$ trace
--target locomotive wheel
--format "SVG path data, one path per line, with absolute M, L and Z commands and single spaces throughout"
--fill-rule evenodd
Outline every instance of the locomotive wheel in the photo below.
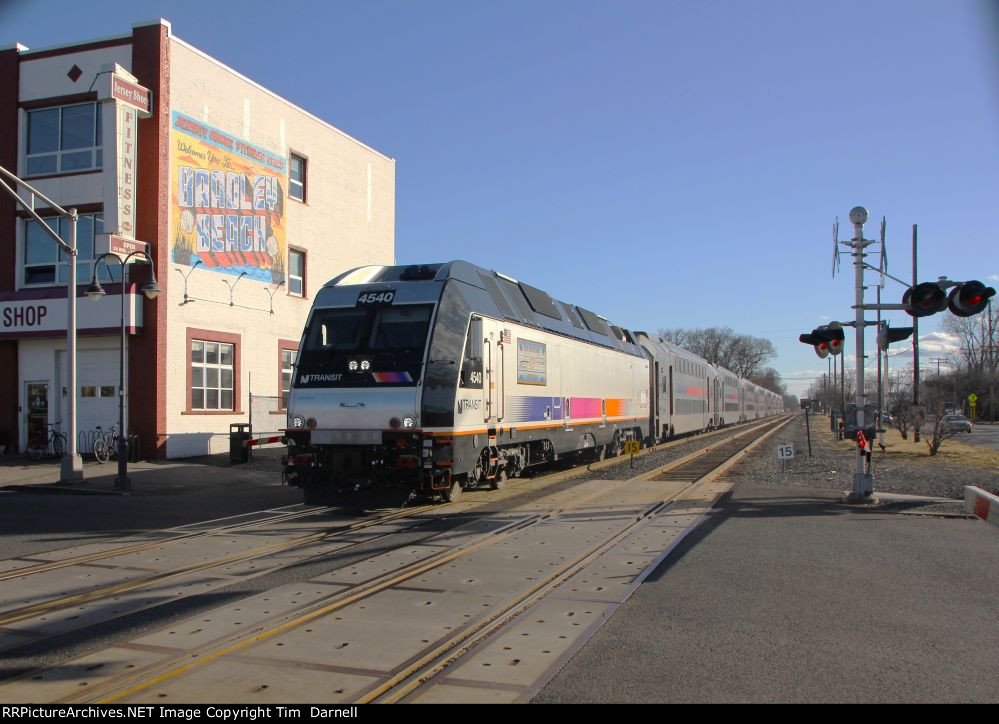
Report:
M 500 468 L 495 477 L 490 483 L 491 489 L 496 490 L 502 489 L 505 485 L 508 479 L 505 467 L 504 468 Z
M 456 479 L 452 483 L 451 488 L 442 492 L 442 496 L 445 502 L 455 502 L 460 499 L 463 491 L 460 481 Z
M 609 454 L 610 457 L 617 457 L 621 455 L 623 450 L 623 445 L 619 437 L 615 436 L 615 437 L 610 447 Z
M 607 456 L 607 446 L 601 445 L 594 448 L 591 454 L 591 462 L 600 462 L 604 460 Z

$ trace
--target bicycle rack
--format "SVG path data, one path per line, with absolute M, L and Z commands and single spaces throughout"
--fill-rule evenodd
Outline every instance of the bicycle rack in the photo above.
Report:
M 94 445 L 97 439 L 100 435 L 96 430 L 92 431 L 81 430 L 78 434 L 78 452 L 82 455 L 93 455 Z

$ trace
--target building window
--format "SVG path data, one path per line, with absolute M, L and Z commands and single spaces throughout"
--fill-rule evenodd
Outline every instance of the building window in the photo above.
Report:
M 186 367 L 187 386 L 186 409 L 182 414 L 216 415 L 242 414 L 240 374 L 241 366 L 241 335 L 189 327 L 186 331 L 186 345 L 188 360 Z
M 27 176 L 85 171 L 102 168 L 102 135 L 100 107 L 96 102 L 27 111 L 27 134 L 25 168 Z
M 43 285 L 66 284 L 68 280 L 67 256 L 36 220 L 26 220 L 24 230 L 22 264 L 24 285 Z M 77 283 L 88 283 L 93 273 L 96 235 L 103 233 L 103 215 L 97 214 L 79 214 L 77 225 Z M 98 270 L 100 282 L 121 281 L 121 265 L 101 263 Z M 46 218 L 46 224 L 64 240 L 69 238 L 70 220 L 60 216 Z
M 306 255 L 305 251 L 297 249 L 289 248 L 288 281 L 288 293 L 297 296 L 305 296 L 305 277 Z
M 287 341 L 281 340 L 279 345 L 280 387 L 280 391 L 279 410 L 287 410 L 291 384 L 294 372 L 294 366 L 297 359 L 298 349 L 298 343 Z
M 304 202 L 306 190 L 306 159 L 302 157 L 293 154 L 290 156 L 289 169 L 289 196 L 294 199 Z
M 206 341 L 194 339 L 191 343 L 191 410 L 233 410 L 235 369 L 233 344 Z

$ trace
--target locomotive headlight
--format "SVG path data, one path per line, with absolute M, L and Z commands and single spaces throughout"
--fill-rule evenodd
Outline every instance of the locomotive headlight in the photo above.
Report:
M 361 356 L 356 356 L 347 359 L 347 368 L 350 373 L 363 373 L 370 372 L 372 367 L 372 361 L 370 358 Z
M 402 423 L 404 429 L 411 429 L 415 428 L 416 424 L 415 419 L 411 416 L 407 416 L 403 418 Z
M 299 429 L 305 427 L 305 418 L 301 415 L 294 415 L 291 419 L 291 427 Z

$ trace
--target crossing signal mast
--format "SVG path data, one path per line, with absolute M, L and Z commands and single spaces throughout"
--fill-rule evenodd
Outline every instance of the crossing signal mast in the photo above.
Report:
M 860 440 L 861 431 L 874 428 L 873 406 L 865 405 L 864 376 L 864 333 L 867 325 L 878 326 L 877 344 L 881 350 L 887 350 L 890 344 L 909 338 L 914 332 L 914 327 L 897 327 L 893 329 L 881 321 L 869 322 L 864 319 L 865 310 L 900 310 L 917 319 L 948 309 L 957 316 L 969 317 L 982 312 L 996 291 L 977 280 L 955 282 L 941 276 L 937 282 L 927 282 L 910 285 L 888 274 L 885 241 L 885 220 L 881 224 L 881 256 L 879 266 L 873 267 L 865 262 L 865 249 L 877 242 L 863 238 L 863 227 L 868 218 L 868 211 L 859 205 L 850 211 L 849 217 L 854 226 L 854 238 L 849 241 L 838 241 L 838 218 L 833 226 L 833 277 L 839 267 L 840 245 L 851 249 L 855 267 L 855 321 L 844 325 L 835 322 L 799 336 L 801 342 L 814 345 L 820 358 L 841 352 L 844 339 L 842 326 L 853 326 L 856 334 L 856 422 L 852 427 Z M 900 304 L 864 304 L 864 272 L 865 268 L 880 272 L 882 287 L 885 276 L 907 287 Z M 847 497 L 847 502 L 873 502 L 873 476 L 865 467 L 866 455 L 863 447 L 858 447 L 856 472 L 852 491 Z

